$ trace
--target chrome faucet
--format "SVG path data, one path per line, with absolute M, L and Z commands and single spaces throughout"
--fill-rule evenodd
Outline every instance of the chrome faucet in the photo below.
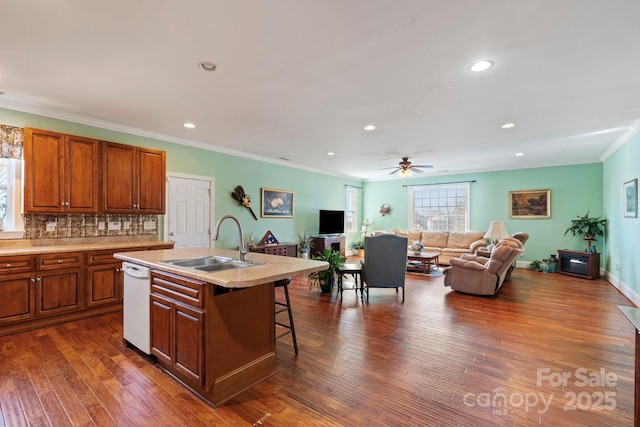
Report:
M 222 222 L 226 219 L 232 219 L 237 224 L 239 232 L 239 257 L 241 261 L 246 261 L 247 255 L 247 250 L 244 244 L 243 237 L 243 230 L 241 225 L 237 218 L 231 215 L 223 215 L 217 222 L 214 228 L 214 231 L 212 236 L 212 240 L 217 241 L 219 234 L 219 230 Z

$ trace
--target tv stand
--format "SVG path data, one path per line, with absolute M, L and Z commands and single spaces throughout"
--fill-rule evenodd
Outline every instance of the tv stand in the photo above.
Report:
M 345 256 L 345 235 L 323 235 L 321 236 L 317 236 L 312 238 L 311 249 L 311 256 L 314 257 L 318 256 L 322 253 L 324 249 L 330 249 L 334 251 L 338 251 L 341 256 Z

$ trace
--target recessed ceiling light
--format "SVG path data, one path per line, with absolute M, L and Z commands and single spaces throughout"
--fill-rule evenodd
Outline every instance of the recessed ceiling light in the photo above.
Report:
M 208 61 L 201 61 L 203 62 L 199 62 L 198 65 L 202 70 L 211 72 L 216 70 L 217 66 L 213 63 Z
M 523 152 L 519 152 L 515 154 L 515 156 L 520 157 L 520 156 L 524 156 L 524 153 Z
M 515 125 L 515 123 L 508 122 L 508 123 L 503 124 L 501 127 L 504 129 L 513 128 Z
M 477 72 L 486 70 L 492 66 L 492 62 L 484 60 L 485 61 L 480 61 L 473 64 L 470 68 L 471 71 Z
M 332 156 L 336 154 L 333 152 L 328 152 L 326 153 L 328 156 Z
M 186 128 L 190 128 L 191 129 L 196 127 L 195 124 L 188 122 L 186 124 L 185 122 L 183 126 Z
M 364 130 L 371 131 L 376 129 L 376 126 L 372 124 L 369 124 L 364 127 Z

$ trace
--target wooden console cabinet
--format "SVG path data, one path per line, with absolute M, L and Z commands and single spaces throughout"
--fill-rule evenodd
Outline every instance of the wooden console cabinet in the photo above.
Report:
M 568 250 L 558 250 L 558 272 L 563 274 L 595 280 L 600 278 L 600 254 Z
M 252 252 L 270 254 L 281 255 L 293 257 L 297 257 L 297 249 L 298 245 L 295 243 L 277 243 L 279 244 L 265 245 L 260 245 L 249 247 L 249 251 Z
M 345 256 L 345 238 L 342 234 L 338 236 L 321 236 L 313 237 L 311 247 L 311 256 L 314 257 L 320 255 L 324 249 L 330 249 L 334 251 L 339 251 L 341 256 Z

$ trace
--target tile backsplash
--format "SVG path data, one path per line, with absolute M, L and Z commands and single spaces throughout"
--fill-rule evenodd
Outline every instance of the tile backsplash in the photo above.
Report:
M 70 238 L 89 237 L 157 235 L 158 231 L 158 215 L 97 214 L 28 214 L 24 216 L 25 222 L 25 238 L 32 239 Z

